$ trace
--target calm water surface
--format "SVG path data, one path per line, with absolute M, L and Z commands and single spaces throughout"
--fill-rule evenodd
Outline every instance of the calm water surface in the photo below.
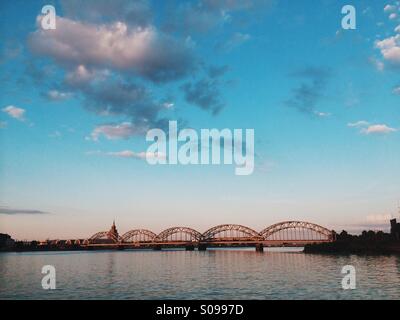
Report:
M 234 250 L 210 250 L 205 252 L 189 251 L 116 251 L 72 252 L 0 253 L 0 298 L 5 299 L 400 299 L 400 256 L 342 256 L 308 255 L 292 250 L 272 250 L 262 253 L 257 253 L 253 250 L 238 249 Z M 41 286 L 41 269 L 43 265 L 54 265 L 57 273 L 57 290 L 43 290 Z M 353 265 L 357 271 L 357 289 L 344 291 L 341 287 L 342 274 L 340 269 L 345 265 Z

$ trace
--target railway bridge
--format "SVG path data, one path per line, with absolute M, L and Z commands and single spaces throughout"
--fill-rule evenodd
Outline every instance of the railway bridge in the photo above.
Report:
M 91 248 L 143 249 L 148 248 L 159 250 L 163 248 L 184 248 L 187 250 L 205 250 L 212 247 L 255 247 L 257 251 L 263 251 L 263 247 L 302 247 L 307 244 L 313 243 L 330 242 L 335 241 L 335 233 L 326 228 L 314 223 L 299 221 L 286 221 L 274 224 L 258 232 L 246 226 L 234 224 L 222 224 L 211 228 L 202 233 L 194 229 L 187 227 L 173 227 L 166 229 L 158 234 L 146 229 L 133 229 L 121 235 L 120 236 L 114 223 L 109 231 L 98 232 L 89 238 L 84 240 L 69 240 L 71 244 L 79 241 L 79 245 Z

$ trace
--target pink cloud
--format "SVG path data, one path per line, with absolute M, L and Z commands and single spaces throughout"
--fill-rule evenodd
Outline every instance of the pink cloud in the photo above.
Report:
M 29 36 L 29 45 L 34 53 L 50 57 L 60 64 L 66 66 L 78 66 L 82 69 L 75 70 L 81 78 L 89 77 L 87 70 L 88 66 L 99 68 L 109 68 L 134 73 L 156 82 L 168 81 L 187 75 L 193 66 L 192 52 L 186 45 L 184 41 L 180 41 L 160 32 L 153 26 L 133 28 L 122 22 L 116 22 L 112 24 L 104 24 L 98 25 L 76 21 L 61 17 L 57 17 L 57 29 L 50 32 L 39 28 Z M 41 16 L 37 19 L 40 23 Z
M 25 120 L 24 116 L 25 114 L 25 110 L 12 105 L 10 105 L 6 107 L 1 110 L 6 113 L 11 117 L 20 121 L 24 121 Z
M 397 130 L 397 129 L 389 127 L 389 126 L 382 124 L 376 124 L 378 125 L 374 125 L 368 126 L 368 127 L 361 130 L 362 133 L 367 134 L 386 134 L 394 132 L 398 131 Z

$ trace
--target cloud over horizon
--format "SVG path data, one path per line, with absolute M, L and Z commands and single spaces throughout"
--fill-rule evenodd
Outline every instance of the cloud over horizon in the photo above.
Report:
M 40 210 L 28 209 L 20 209 L 4 207 L 0 207 L 0 214 L 7 215 L 36 215 L 49 214 L 49 212 L 45 212 Z

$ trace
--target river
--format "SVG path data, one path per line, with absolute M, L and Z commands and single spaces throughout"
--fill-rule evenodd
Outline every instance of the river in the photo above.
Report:
M 251 249 L 216 249 L 203 252 L 174 250 L 168 251 L 120 251 L 0 253 L 0 299 L 7 299 L 400 299 L 400 256 L 338 256 L 305 254 L 296 249 L 268 249 L 263 253 L 258 253 Z M 344 276 L 341 272 L 344 265 L 353 265 L 356 271 L 356 290 L 343 290 L 341 282 Z M 43 265 L 53 265 L 56 271 L 56 290 L 44 290 L 41 283 L 44 276 L 41 272 Z

